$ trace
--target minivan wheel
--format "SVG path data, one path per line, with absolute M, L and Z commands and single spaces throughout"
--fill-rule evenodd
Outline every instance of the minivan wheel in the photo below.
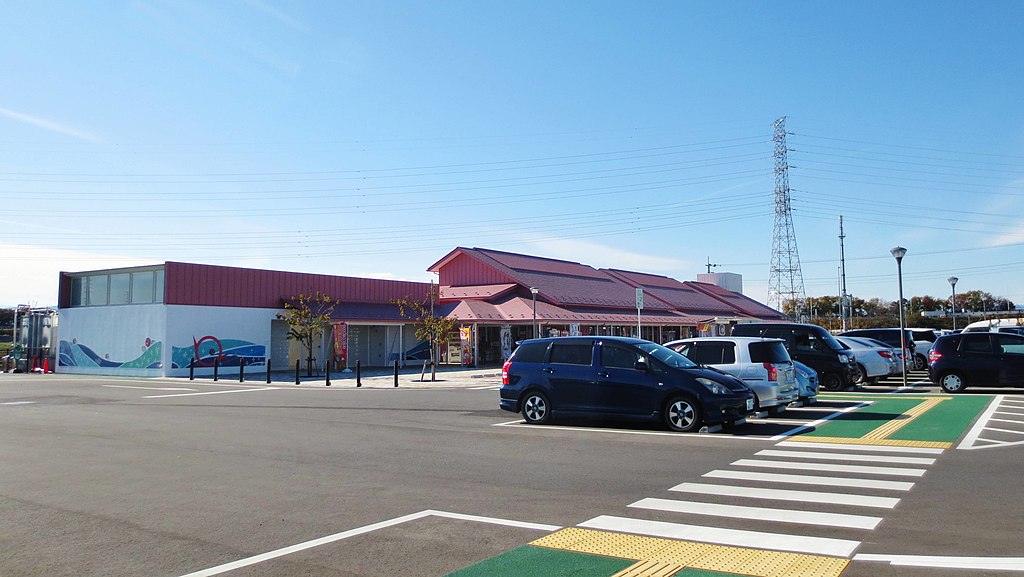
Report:
M 963 391 L 967 386 L 967 381 L 960 373 L 951 371 L 942 374 L 939 380 L 940 387 L 947 393 L 958 393 Z
M 550 420 L 550 405 L 545 395 L 536 391 L 531 391 L 524 397 L 522 405 L 522 414 L 527 423 L 534 424 L 541 424 Z
M 927 358 L 923 355 L 915 354 L 914 365 L 914 370 L 925 370 L 928 366 L 928 362 Z
M 829 372 L 831 373 L 825 373 L 821 378 L 821 386 L 828 391 L 841 391 L 844 387 L 844 383 L 838 374 Z
M 674 431 L 685 432 L 697 431 L 702 423 L 701 412 L 699 405 L 690 399 L 685 397 L 676 397 L 666 404 L 664 411 L 664 419 L 668 427 Z

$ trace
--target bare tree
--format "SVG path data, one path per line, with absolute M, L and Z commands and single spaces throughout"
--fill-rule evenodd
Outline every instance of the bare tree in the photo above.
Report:
M 317 336 L 322 336 L 325 329 L 330 323 L 332 312 L 339 302 L 318 290 L 314 295 L 300 294 L 284 302 L 285 313 L 278 313 L 277 318 L 284 320 L 289 326 L 288 338 L 299 341 L 306 350 L 307 377 L 312 376 L 313 360 L 312 355 L 314 340 Z
M 400 299 L 392 299 L 392 304 L 397 304 L 399 308 L 399 313 L 402 317 L 414 319 L 416 326 L 416 339 L 427 341 L 430 349 L 431 381 L 436 381 L 437 349 L 438 343 L 443 342 L 458 324 L 458 319 L 435 315 L 433 304 L 436 299 L 436 288 L 432 285 L 429 294 L 422 300 L 418 301 L 408 296 Z

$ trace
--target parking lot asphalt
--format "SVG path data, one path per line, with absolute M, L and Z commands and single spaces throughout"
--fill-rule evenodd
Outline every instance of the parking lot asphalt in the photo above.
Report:
M 328 388 L 323 380 L 256 382 L 118 379 L 56 375 L 0 375 L 0 516 L 3 520 L 0 575 L 290 576 L 295 575 L 610 575 L 619 570 L 655 570 L 648 557 L 621 551 L 663 548 L 660 569 L 686 577 L 710 573 L 756 575 L 742 561 L 774 567 L 780 577 L 810 576 L 840 565 L 842 577 L 961 575 L 948 569 L 892 565 L 901 557 L 1012 559 L 1019 554 L 1021 502 L 1006 498 L 1005 488 L 1018 482 L 1021 447 L 1006 441 L 983 450 L 959 451 L 983 419 L 1008 420 L 1024 410 L 1024 398 L 1013 391 L 946 398 L 922 383 L 908 389 L 885 383 L 856 392 L 822 396 L 822 402 L 712 435 L 678 435 L 655 426 L 573 422 L 544 427 L 523 425 L 517 415 L 497 410 L 497 371 L 440 372 L 438 382 L 418 382 L 419 374 L 401 375 L 395 391 L 392 374 L 368 375 L 361 390 L 345 377 Z M 929 420 L 957 430 L 937 440 Z M 1006 575 L 1005 570 L 974 567 L 970 575 Z M 995 437 L 983 427 L 970 446 Z M 913 446 L 916 441 L 948 443 L 946 447 Z M 596 555 L 600 569 L 578 561 Z M 840 496 L 869 504 L 833 503 Z M 695 542 L 703 553 L 682 555 Z M 1008 431 L 1016 425 L 998 422 L 992 427 Z M 842 447 L 827 439 L 847 435 Z M 818 517 L 828 525 L 805 524 Z M 693 539 L 694 531 L 714 540 Z

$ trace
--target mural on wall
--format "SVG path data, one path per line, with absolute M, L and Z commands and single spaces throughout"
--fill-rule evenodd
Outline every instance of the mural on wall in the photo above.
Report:
M 248 341 L 235 339 L 220 339 L 214 336 L 208 335 L 198 338 L 194 336 L 192 346 L 178 347 L 172 347 L 172 368 L 187 368 L 194 358 L 198 367 L 213 367 L 215 362 L 221 367 L 238 366 L 244 362 L 244 366 L 265 365 L 267 356 L 266 346 Z
M 142 353 L 134 359 L 128 361 L 110 360 L 110 353 L 99 354 L 90 347 L 74 339 L 70 341 L 60 340 L 58 362 L 60 366 L 71 367 L 94 367 L 132 369 L 157 369 L 162 368 L 162 343 L 147 337 L 141 347 Z

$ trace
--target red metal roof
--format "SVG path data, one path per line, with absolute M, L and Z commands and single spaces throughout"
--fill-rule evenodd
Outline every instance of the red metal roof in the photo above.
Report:
M 239 307 L 282 308 L 284 300 L 303 294 L 311 294 L 319 291 L 343 303 L 387 303 L 394 299 L 408 298 L 423 299 L 429 294 L 429 283 L 324 275 L 172 262 L 166 262 L 165 267 L 165 305 L 231 306 Z
M 439 295 L 440 299 L 449 300 L 476 299 L 487 299 L 499 296 L 515 288 L 517 284 L 499 284 L 497 285 L 461 286 L 460 287 L 444 286 L 440 287 Z
M 784 314 L 742 294 L 730 291 L 712 284 L 690 281 L 688 285 L 725 303 L 744 314 L 761 319 L 770 319 L 783 320 L 788 319 Z
M 691 282 L 683 282 L 664 276 L 628 271 L 610 269 L 606 272 L 634 286 L 643 288 L 645 293 L 667 303 L 673 308 L 691 314 L 712 316 L 717 315 L 734 313 L 736 309 L 727 303 L 702 292 L 691 286 Z

